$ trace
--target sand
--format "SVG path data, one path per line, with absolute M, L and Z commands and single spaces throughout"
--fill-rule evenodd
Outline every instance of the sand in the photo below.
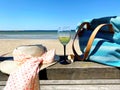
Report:
M 12 52 L 17 46 L 24 45 L 37 44 L 41 44 L 45 46 L 46 46 L 47 50 L 54 49 L 56 49 L 56 54 L 59 55 L 63 55 L 63 47 L 61 43 L 60 44 L 59 40 L 55 39 L 0 39 L 0 55 L 7 53 L 10 53 L 5 56 L 12 56 Z M 73 54 L 72 48 L 72 44 L 73 40 L 72 40 L 67 44 L 66 49 L 66 53 L 67 55 L 72 54 Z M 76 39 L 75 46 L 75 47 L 79 54 L 81 53 L 78 45 L 78 41 Z

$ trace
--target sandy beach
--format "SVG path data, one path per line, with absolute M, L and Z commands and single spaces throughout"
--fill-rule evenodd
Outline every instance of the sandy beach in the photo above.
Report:
M 56 49 L 56 54 L 59 55 L 63 55 L 63 47 L 61 43 L 60 44 L 59 40 L 55 39 L 0 39 L 0 55 L 10 52 L 10 53 L 6 55 L 8 56 L 12 56 L 12 52 L 17 46 L 24 45 L 37 44 L 41 44 L 47 48 L 47 50 L 54 49 Z M 72 39 L 67 45 L 66 50 L 67 55 L 72 54 L 73 54 L 72 49 L 72 41 L 73 43 Z M 78 41 L 76 39 L 75 46 L 75 47 L 78 52 L 79 54 L 80 52 L 79 53 L 80 49 L 79 51 Z

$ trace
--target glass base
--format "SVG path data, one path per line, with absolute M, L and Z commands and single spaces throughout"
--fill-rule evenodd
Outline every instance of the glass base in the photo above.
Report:
M 67 60 L 67 56 L 60 56 L 60 58 L 59 63 L 64 65 L 69 64 L 72 62 L 69 60 Z
M 69 64 L 71 63 L 67 60 L 61 60 L 60 63 L 61 64 L 67 65 L 65 64 Z

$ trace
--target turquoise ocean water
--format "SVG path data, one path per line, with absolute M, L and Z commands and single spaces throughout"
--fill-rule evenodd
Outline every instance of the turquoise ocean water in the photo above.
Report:
M 58 38 L 57 35 L 57 30 L 21 30 L 19 31 L 0 31 L 0 39 L 57 39 Z M 71 33 L 71 37 L 73 38 L 75 34 L 75 30 L 72 30 Z

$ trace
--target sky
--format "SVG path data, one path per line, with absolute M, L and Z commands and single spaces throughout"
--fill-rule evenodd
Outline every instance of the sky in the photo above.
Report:
M 110 16 L 119 16 L 120 14 L 120 0 L 0 0 L 0 30 L 55 30 L 59 28 L 57 27 L 64 26 L 70 26 L 71 29 L 75 29 L 78 24 L 79 23 L 87 19 L 91 19 L 96 18 Z

